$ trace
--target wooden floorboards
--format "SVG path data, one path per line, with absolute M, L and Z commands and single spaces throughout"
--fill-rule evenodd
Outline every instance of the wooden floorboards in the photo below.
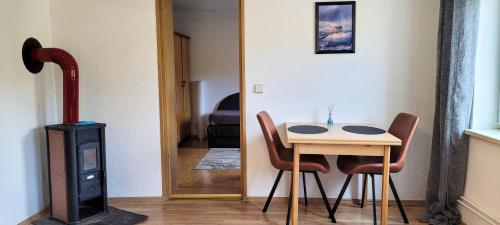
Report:
M 178 167 L 176 171 L 176 186 L 171 193 L 176 194 L 241 194 L 241 174 L 240 170 L 196 170 L 194 169 L 199 162 L 208 151 L 208 145 L 206 141 L 200 141 L 195 139 L 191 139 L 180 143 L 178 155 L 179 156 Z
M 165 202 L 159 201 L 125 201 L 115 202 L 111 201 L 111 205 L 118 208 L 150 216 L 144 224 L 150 224 L 207 225 L 233 225 L 237 224 L 260 225 L 266 224 L 271 225 L 285 224 L 287 205 L 287 198 L 278 198 L 273 200 L 266 214 L 261 212 L 265 199 L 251 200 L 174 200 Z M 337 225 L 373 224 L 372 217 L 372 209 L 370 203 L 366 207 L 362 209 L 348 201 L 344 201 L 340 206 L 336 214 L 337 221 Z M 320 199 L 311 199 L 310 203 L 307 207 L 303 205 L 302 200 L 299 206 L 299 218 L 300 224 L 307 225 L 314 225 L 331 224 L 327 218 L 327 213 Z M 423 224 L 417 222 L 418 217 L 426 210 L 421 204 L 417 205 L 412 204 L 405 207 L 409 219 L 411 224 Z M 391 204 L 389 208 L 389 224 L 404 224 L 396 206 Z M 380 209 L 378 206 L 377 210 L 380 217 Z

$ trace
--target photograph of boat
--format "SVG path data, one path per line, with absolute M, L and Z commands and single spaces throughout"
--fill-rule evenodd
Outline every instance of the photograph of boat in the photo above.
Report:
M 316 53 L 354 53 L 354 44 L 355 38 L 354 34 L 355 16 L 355 2 L 321 2 L 316 4 Z

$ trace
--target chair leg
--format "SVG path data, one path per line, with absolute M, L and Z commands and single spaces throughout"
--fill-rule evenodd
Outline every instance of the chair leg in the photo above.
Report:
M 265 213 L 267 210 L 269 206 L 274 194 L 277 187 L 282 176 L 284 171 L 282 170 L 280 170 L 274 183 L 270 193 L 268 197 L 264 207 L 262 211 L 263 212 Z
M 367 174 L 363 174 L 363 183 L 362 196 L 361 203 L 360 207 L 363 208 L 365 203 L 366 194 L 367 184 Z
M 409 222 L 407 218 L 406 214 L 400 199 L 395 187 L 395 186 L 392 180 L 391 176 L 389 176 L 389 183 L 392 190 L 394 196 L 396 200 L 398 207 L 403 218 L 405 224 L 409 224 Z
M 373 207 L 373 221 L 374 225 L 377 225 L 376 207 L 376 203 L 375 190 L 375 183 L 374 174 L 370 174 L 372 186 L 372 191 Z
M 325 192 L 322 184 L 319 177 L 318 172 L 313 172 L 314 176 L 319 188 L 321 194 L 326 208 L 332 223 L 336 223 L 336 220 L 333 214 L 332 213 L 328 200 L 327 196 Z
M 293 184 L 293 174 L 292 172 L 292 177 L 290 187 L 290 191 L 288 201 L 287 218 L 286 225 L 289 225 L 290 221 L 291 211 L 292 200 Z
M 303 181 L 303 185 L 304 195 L 305 203 L 306 207 L 308 205 L 307 194 L 306 183 L 305 172 L 302 172 Z
M 348 175 L 339 195 L 337 198 L 333 208 L 332 209 L 331 214 L 333 218 L 334 216 L 336 211 L 339 205 L 346 190 L 348 186 L 353 175 L 351 174 L 352 175 Z

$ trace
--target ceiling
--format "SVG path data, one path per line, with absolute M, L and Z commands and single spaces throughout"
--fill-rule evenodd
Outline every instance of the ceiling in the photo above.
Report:
M 239 0 L 173 0 L 174 10 L 187 11 L 193 11 L 214 10 L 238 10 L 239 6 Z

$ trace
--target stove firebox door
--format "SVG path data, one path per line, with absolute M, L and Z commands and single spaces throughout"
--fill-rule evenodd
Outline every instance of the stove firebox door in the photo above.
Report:
M 88 142 L 90 143 L 85 143 L 78 146 L 78 157 L 79 195 L 79 200 L 84 201 L 95 198 L 101 197 L 102 193 L 101 186 L 102 181 L 101 177 L 102 173 L 101 167 L 100 144 L 97 142 Z

